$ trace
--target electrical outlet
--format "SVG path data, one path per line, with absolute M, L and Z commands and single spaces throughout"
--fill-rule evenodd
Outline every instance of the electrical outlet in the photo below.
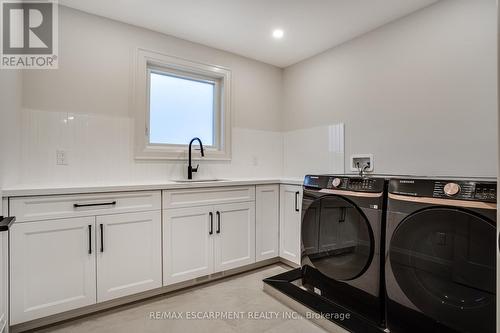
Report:
M 64 165 L 64 166 L 68 165 L 68 152 L 65 150 L 56 150 L 56 165 Z

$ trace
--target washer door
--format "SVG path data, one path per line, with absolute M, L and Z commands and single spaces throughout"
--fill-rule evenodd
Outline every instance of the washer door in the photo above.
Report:
M 447 208 L 431 208 L 414 213 L 403 220 L 393 234 L 389 248 L 389 262 L 396 281 L 404 294 L 423 314 L 444 325 L 460 332 L 495 332 L 496 257 L 496 231 L 494 225 L 486 219 L 462 210 Z
M 303 256 L 306 256 L 318 271 L 330 278 L 339 281 L 348 281 L 354 279 L 364 273 L 372 260 L 374 248 L 373 233 L 367 220 L 361 210 L 348 200 L 340 196 L 330 195 L 319 197 L 304 192 L 304 203 L 303 208 L 302 231 Z

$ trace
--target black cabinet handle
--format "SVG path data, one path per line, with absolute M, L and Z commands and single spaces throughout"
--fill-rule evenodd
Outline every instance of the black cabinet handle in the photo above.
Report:
M 217 218 L 217 228 L 216 233 L 219 234 L 221 230 L 221 226 L 220 222 L 221 218 L 220 213 L 219 211 L 216 212 Z
M 210 228 L 209 235 L 212 235 L 213 233 L 213 213 L 211 212 L 209 212 L 210 220 Z
M 102 203 L 83 204 L 74 204 L 74 208 L 90 207 L 101 206 L 108 206 L 115 205 L 118 203 L 115 201 L 112 202 Z
M 92 225 L 88 225 L 88 232 L 89 230 L 88 237 L 88 246 L 89 244 L 88 250 L 88 254 L 92 254 Z
M 100 252 L 104 252 L 104 237 L 103 232 L 104 232 L 103 228 L 103 224 L 100 224 L 100 238 L 101 242 L 100 247 L 101 245 L 100 250 Z
M 299 212 L 298 201 L 298 199 L 300 192 L 297 191 L 295 194 L 295 211 L 298 212 Z

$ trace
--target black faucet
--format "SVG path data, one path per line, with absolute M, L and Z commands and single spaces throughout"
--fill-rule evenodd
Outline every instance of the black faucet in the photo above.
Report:
M 189 144 L 189 156 L 188 175 L 188 179 L 191 181 L 193 172 L 197 172 L 199 167 L 199 163 L 196 168 L 193 168 L 192 165 L 192 144 L 194 141 L 198 141 L 200 146 L 201 154 L 202 157 L 204 157 L 204 150 L 203 145 L 201 141 L 198 137 L 196 137 L 192 139 Z

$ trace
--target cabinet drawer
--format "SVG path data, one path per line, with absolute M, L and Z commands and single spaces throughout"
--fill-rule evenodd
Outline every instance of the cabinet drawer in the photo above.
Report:
M 163 208 L 165 209 L 187 207 L 207 205 L 226 203 L 254 201 L 255 199 L 255 186 L 250 186 L 240 187 L 237 186 L 233 187 L 207 188 L 171 190 L 165 190 L 163 193 Z
M 16 222 L 23 222 L 63 218 L 113 214 L 119 213 L 157 210 L 161 209 L 161 191 L 139 191 L 135 192 L 93 194 L 77 195 L 47 196 L 13 198 L 10 200 L 10 216 L 16 216 Z

